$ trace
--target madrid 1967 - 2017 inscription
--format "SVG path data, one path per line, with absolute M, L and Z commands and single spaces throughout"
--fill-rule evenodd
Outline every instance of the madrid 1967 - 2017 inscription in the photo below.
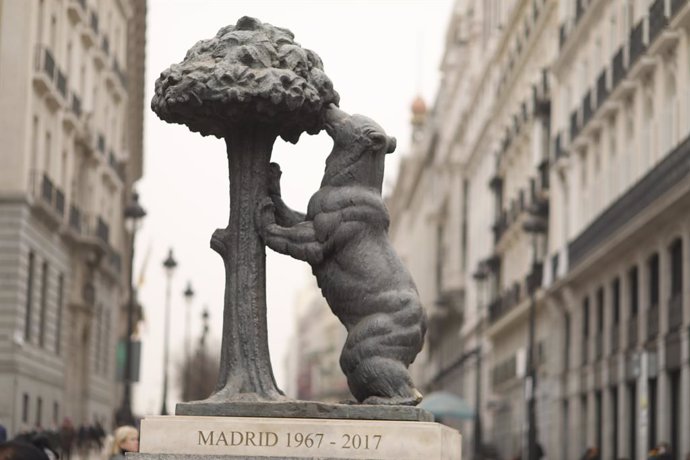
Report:
M 345 433 L 329 437 L 327 433 L 311 432 L 307 433 L 299 432 L 287 432 L 279 434 L 271 431 L 234 431 L 222 432 L 198 430 L 198 445 L 215 446 L 241 446 L 318 449 L 324 447 L 359 450 L 378 450 L 381 444 L 383 436 L 379 434 L 355 434 Z

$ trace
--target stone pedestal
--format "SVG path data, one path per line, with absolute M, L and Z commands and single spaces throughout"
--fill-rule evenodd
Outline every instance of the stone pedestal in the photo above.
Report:
M 141 426 L 140 453 L 126 456 L 132 460 L 172 460 L 193 459 L 206 460 L 232 458 L 251 459 L 358 459 L 381 460 L 461 460 L 461 435 L 455 430 L 437 423 L 413 421 L 320 419 L 294 418 L 182 416 L 156 416 L 143 419 Z

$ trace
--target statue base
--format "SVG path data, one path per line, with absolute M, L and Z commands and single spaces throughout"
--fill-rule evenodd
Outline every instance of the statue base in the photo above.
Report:
M 152 416 L 141 421 L 140 453 L 127 455 L 128 460 L 217 460 L 229 458 L 246 459 L 315 459 L 424 460 L 461 460 L 461 435 L 455 430 L 438 423 L 414 421 L 321 419 L 298 418 L 243 417 Z
M 193 416 L 244 417 L 297 418 L 324 419 L 369 420 L 425 421 L 433 422 L 433 415 L 424 409 L 412 406 L 342 404 L 311 401 L 270 401 L 254 402 L 246 401 L 224 402 L 192 401 L 194 402 L 177 403 L 176 408 L 176 415 Z

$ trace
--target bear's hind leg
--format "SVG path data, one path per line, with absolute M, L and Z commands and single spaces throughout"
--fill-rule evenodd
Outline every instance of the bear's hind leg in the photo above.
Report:
M 417 405 L 422 399 L 422 395 L 414 386 L 407 369 L 400 361 L 379 356 L 375 356 L 362 360 L 351 373 L 347 375 L 349 387 L 357 400 L 365 404 L 400 405 Z

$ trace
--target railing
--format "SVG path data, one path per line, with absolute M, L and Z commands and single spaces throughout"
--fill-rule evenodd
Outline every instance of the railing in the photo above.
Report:
M 647 340 L 652 340 L 657 337 L 659 330 L 659 309 L 657 305 L 652 305 L 647 311 Z
M 677 294 L 672 298 L 670 299 L 668 307 L 668 331 L 670 332 L 679 330 L 682 326 L 683 320 L 683 298 L 682 294 Z
M 612 88 L 615 88 L 625 76 L 624 53 L 624 49 L 622 46 L 614 56 L 612 60 Z
M 668 19 L 665 14 L 665 0 L 655 0 L 649 8 L 649 43 L 652 43 L 655 39 L 668 24 Z
M 633 65 L 645 51 L 646 47 L 644 40 L 644 18 L 631 30 L 629 40 L 630 44 L 629 49 L 629 59 L 628 68 L 632 67 Z
M 627 344 L 629 349 L 632 349 L 636 347 L 638 340 L 638 319 L 637 315 L 633 315 L 628 322 L 628 337 Z
M 502 294 L 489 304 L 489 320 L 492 324 L 495 322 L 520 303 L 520 302 L 524 297 L 524 290 L 520 283 L 515 282 L 511 287 L 505 290 Z
M 73 229 L 78 233 L 81 233 L 82 227 L 82 215 L 80 209 L 74 205 L 70 205 L 69 218 L 69 226 Z

